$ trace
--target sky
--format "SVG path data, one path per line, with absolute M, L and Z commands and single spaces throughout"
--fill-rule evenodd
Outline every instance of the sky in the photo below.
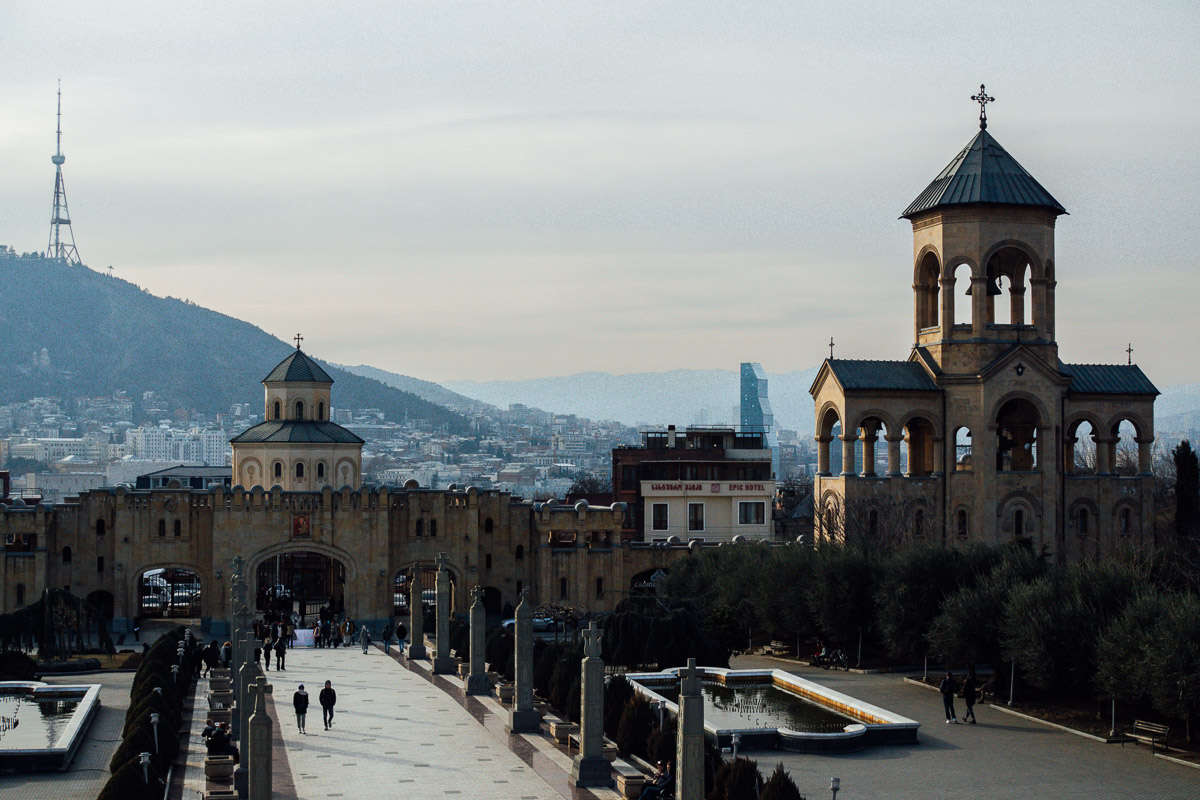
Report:
M 285 340 L 302 331 L 307 351 L 333 362 L 374 366 L 430 380 L 520 379 L 598 370 L 616 373 L 736 367 L 749 359 L 776 373 L 816 366 L 835 337 L 838 357 L 904 359 L 912 340 L 912 233 L 900 212 L 977 132 L 978 107 L 968 99 L 983 81 L 992 96 L 988 131 L 1070 211 L 1056 227 L 1057 334 L 1064 361 L 1120 364 L 1131 341 L 1136 362 L 1160 385 L 1200 381 L 1200 326 L 1193 321 L 1200 294 L 1200 148 L 1195 76 L 1200 73 L 1200 5 L 1191 2 L 1085 3 L 656 2 L 62 3 L 7 0 L 0 8 L 0 241 L 27 252 L 46 248 L 52 197 L 55 88 L 62 78 L 65 176 L 76 240 L 84 262 L 144 287 L 253 322 Z

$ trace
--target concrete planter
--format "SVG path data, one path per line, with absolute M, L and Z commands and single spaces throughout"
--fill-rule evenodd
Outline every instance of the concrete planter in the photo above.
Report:
M 206 778 L 214 780 L 231 780 L 236 767 L 237 766 L 232 755 L 211 755 L 205 757 L 204 768 Z
M 569 743 L 571 736 L 579 733 L 579 726 L 573 722 L 561 721 L 555 721 L 550 723 L 550 730 L 551 734 L 559 744 L 565 745 Z

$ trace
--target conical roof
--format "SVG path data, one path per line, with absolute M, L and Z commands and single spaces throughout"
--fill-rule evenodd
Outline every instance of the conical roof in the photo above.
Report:
M 984 128 L 971 141 L 912 203 L 900 217 L 910 218 L 922 212 L 935 208 L 971 204 L 998 204 L 1046 208 L 1058 214 L 1067 214 L 1066 209 L 1025 170 Z
M 263 379 L 263 383 L 280 382 L 304 382 L 333 384 L 333 380 L 323 369 L 323 368 L 298 348 L 281 362 Z

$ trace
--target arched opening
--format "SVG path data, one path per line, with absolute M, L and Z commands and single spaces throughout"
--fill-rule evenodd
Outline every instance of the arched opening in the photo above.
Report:
M 303 479 L 305 475 L 304 464 L 303 462 L 297 462 L 295 465 L 295 471 L 294 469 L 296 479 Z
M 503 610 L 503 598 L 500 590 L 494 587 L 483 587 L 481 599 L 485 612 L 489 616 L 496 616 L 501 614 Z
M 988 279 L 988 322 L 993 324 L 1022 325 L 1029 324 L 1027 287 L 1032 268 L 1029 257 L 1020 249 L 1013 247 L 1003 247 L 989 258 L 986 271 Z
M 933 328 L 939 326 L 940 298 L 940 279 L 941 269 L 937 256 L 932 252 L 928 252 L 922 257 L 918 270 L 916 305 L 917 324 L 920 329 Z
M 836 442 L 841 433 L 841 424 L 839 415 L 835 409 L 829 408 L 821 416 L 817 434 L 818 452 L 818 474 L 823 475 L 837 474 L 841 472 L 841 447 L 831 447 L 831 443 Z
M 437 520 L 432 518 L 429 522 L 429 534 L 431 538 L 436 538 L 438 530 Z
M 596 599 L 601 599 L 604 594 L 604 583 L 603 578 L 597 577 L 595 581 L 595 595 Z
M 969 515 L 967 509 L 959 509 L 956 514 L 956 534 L 959 539 L 967 539 L 969 535 Z
M 877 417 L 869 417 L 862 420 L 859 427 L 859 441 L 856 454 L 856 459 L 861 459 L 862 466 L 861 473 L 863 477 L 872 477 L 888 474 L 890 466 L 888 461 L 889 451 L 886 443 L 887 427 L 885 422 Z M 881 433 L 885 438 L 881 447 L 880 438 Z
M 484 532 L 489 534 L 494 532 L 494 523 L 493 518 L 489 517 L 485 519 Z
M 347 578 L 345 565 L 339 560 L 324 553 L 300 550 L 281 553 L 266 558 L 256 566 L 255 607 L 257 611 L 286 615 L 299 614 L 302 620 L 307 617 L 309 622 L 324 609 L 329 614 L 339 615 L 344 613 Z
M 1077 475 L 1093 475 L 1097 473 L 1097 437 L 1095 428 L 1091 421 L 1084 419 L 1078 421 L 1068 429 L 1066 440 L 1066 457 L 1065 462 L 1070 473 Z
M 971 265 L 963 263 L 955 266 L 952 274 L 954 282 L 953 293 L 953 315 L 952 323 L 956 325 L 971 326 L 973 319 L 973 310 L 971 300 L 972 288 L 971 284 L 972 270 Z
M 415 535 L 418 537 L 424 537 L 424 532 L 425 526 L 423 518 L 417 518 L 415 525 Z
M 317 407 L 317 414 L 316 419 L 320 421 L 325 420 L 325 405 L 323 401 L 319 401 Z
M 95 532 L 97 536 L 104 536 L 106 533 L 106 524 L 104 519 L 98 519 L 95 524 Z
M 525 551 L 523 545 L 517 545 L 514 552 L 514 557 L 517 562 L 523 560 Z
M 1039 468 L 1038 451 L 1038 431 L 1040 419 L 1037 409 L 1031 402 L 1022 398 L 1015 398 L 1006 402 L 1000 409 L 997 415 L 997 440 L 996 469 L 1001 472 L 1024 471 L 1034 471 Z
M 1076 533 L 1080 536 L 1088 536 L 1091 532 L 1091 516 L 1088 507 L 1081 507 L 1076 511 L 1075 522 Z
M 303 401 L 297 400 L 295 404 L 295 420 L 303 420 L 304 416 L 305 406 Z
M 201 612 L 202 590 L 200 576 L 196 571 L 174 567 L 149 569 L 139 577 L 138 607 L 140 616 L 154 616 L 187 619 L 199 617 Z
M 566 577 L 561 577 L 559 584 L 559 598 L 565 600 L 568 598 L 568 581 Z
M 25 605 L 25 587 L 23 583 L 17 583 L 15 587 L 15 601 L 18 606 Z
M 72 549 L 68 546 L 63 546 L 61 553 L 62 564 L 66 565 L 70 565 L 72 562 Z
M 182 525 L 181 520 L 177 519 L 173 523 L 173 534 L 175 538 L 180 538 L 182 534 Z
M 1134 476 L 1140 474 L 1139 461 L 1139 449 L 1136 440 L 1138 432 L 1134 424 L 1129 419 L 1121 419 L 1110 427 L 1109 434 L 1111 453 L 1109 461 L 1111 473 L 1122 476 Z
M 929 477 L 935 469 L 934 449 L 934 427 L 930 421 L 922 417 L 914 417 L 908 421 L 904 427 L 904 440 L 902 444 L 902 467 L 907 477 Z
M 274 463 L 273 470 L 273 474 L 275 479 L 282 479 L 283 469 L 282 463 L 278 461 Z
M 960 426 L 954 431 L 955 443 L 955 471 L 973 471 L 972 435 L 970 429 L 964 426 Z
M 917 509 L 913 516 L 913 535 L 915 540 L 922 541 L 926 538 L 926 534 L 925 525 L 926 527 L 925 513 L 923 509 Z
M 166 521 L 163 519 L 158 519 L 158 538 L 165 538 L 166 534 Z
M 1132 531 L 1132 513 L 1130 507 L 1123 507 L 1119 513 L 1119 523 L 1118 528 L 1121 536 L 1129 536 Z
M 318 461 L 316 468 L 316 477 L 319 479 L 324 479 L 326 474 L 326 470 L 325 465 L 323 461 Z
M 282 408 L 280 400 L 276 400 L 273 405 L 273 419 L 280 420 L 282 416 Z
M 1014 538 L 1025 536 L 1025 511 L 1019 508 L 1014 511 L 1013 520 L 1013 532 Z

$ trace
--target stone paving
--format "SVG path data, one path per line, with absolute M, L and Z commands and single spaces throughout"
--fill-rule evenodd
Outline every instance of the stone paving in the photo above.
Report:
M 936 692 L 906 683 L 898 675 L 864 675 L 798 667 L 792 663 L 764 657 L 740 657 L 733 660 L 732 668 L 783 669 L 921 722 L 919 745 L 873 747 L 855 754 L 835 755 L 790 754 L 779 751 L 749 753 L 760 762 L 760 771 L 767 776 L 781 760 L 799 788 L 809 799 L 829 796 L 830 777 L 842 779 L 837 800 L 893 799 L 1002 798 L 1044 797 L 1059 800 L 1100 800 L 1104 798 L 1140 798 L 1194 800 L 1200 797 L 1200 770 L 1153 758 L 1147 747 L 1103 744 L 1003 713 L 987 705 L 976 705 L 977 725 L 945 725 L 941 699 Z M 955 703 L 960 716 L 963 708 L 961 698 Z

